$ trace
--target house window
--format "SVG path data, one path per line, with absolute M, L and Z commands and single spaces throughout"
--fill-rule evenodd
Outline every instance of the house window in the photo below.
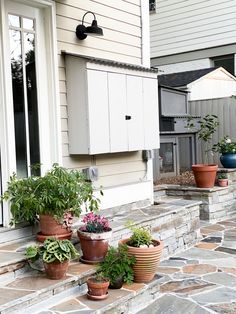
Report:
M 37 89 L 35 55 L 35 20 L 30 18 L 9 14 L 8 18 L 10 46 L 11 69 L 12 87 L 14 114 L 15 140 L 16 159 L 17 175 L 21 177 L 26 177 L 31 175 L 31 170 L 30 165 L 36 164 L 40 164 L 39 141 L 38 110 Z
M 212 62 L 213 60 L 214 67 L 222 67 L 227 70 L 227 71 L 233 75 L 235 75 L 234 60 L 234 55 L 224 55 L 226 56 L 221 56 L 212 58 Z
M 149 0 L 149 12 L 156 12 L 156 0 Z

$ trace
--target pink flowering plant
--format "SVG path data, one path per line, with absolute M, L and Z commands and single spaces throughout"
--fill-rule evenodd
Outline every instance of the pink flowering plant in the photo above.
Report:
M 231 153 L 235 154 L 236 152 L 236 142 L 234 142 L 230 139 L 228 135 L 225 136 L 225 137 L 216 144 L 213 145 L 212 150 L 213 152 L 226 153 Z
M 96 214 L 92 213 L 94 212 L 89 212 L 83 217 L 82 222 L 85 224 L 79 229 L 85 232 L 94 233 L 100 233 L 108 231 L 112 230 L 111 229 L 109 225 L 108 219 L 100 215 Z

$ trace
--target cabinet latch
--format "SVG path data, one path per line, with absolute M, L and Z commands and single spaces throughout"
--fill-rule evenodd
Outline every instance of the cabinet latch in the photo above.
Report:
M 125 115 L 125 120 L 131 120 L 131 116 L 129 115 Z

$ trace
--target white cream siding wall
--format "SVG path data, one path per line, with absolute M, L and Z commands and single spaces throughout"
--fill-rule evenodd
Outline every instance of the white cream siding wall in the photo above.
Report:
M 95 57 L 140 65 L 142 64 L 141 37 L 141 18 L 140 16 L 141 8 L 139 0 L 114 0 L 104 1 L 80 0 L 57 0 L 56 2 L 59 70 L 62 137 L 63 165 L 68 168 L 85 168 L 92 165 L 98 167 L 99 175 L 99 180 L 94 183 L 95 187 L 111 188 L 113 186 L 120 186 L 133 183 L 138 183 L 146 180 L 146 163 L 143 162 L 141 152 L 137 152 L 110 154 L 105 154 L 93 156 L 83 155 L 70 156 L 68 149 L 68 111 L 67 104 L 65 62 L 64 55 L 60 52 L 65 51 L 79 55 Z M 75 32 L 76 26 L 81 23 L 82 16 L 87 11 L 92 11 L 95 13 L 99 26 L 103 28 L 104 33 L 104 37 L 87 37 L 83 42 L 76 39 Z M 87 15 L 84 21 L 91 22 L 92 16 Z
M 150 14 L 151 44 L 151 58 L 157 57 L 202 49 L 235 43 L 236 41 L 236 26 L 235 22 L 236 18 L 236 0 L 200 0 L 157 0 L 157 13 Z

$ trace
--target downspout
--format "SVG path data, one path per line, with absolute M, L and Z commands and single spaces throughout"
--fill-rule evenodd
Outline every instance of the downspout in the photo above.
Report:
M 146 0 L 140 0 L 141 10 L 141 46 L 142 66 L 146 67 L 150 67 L 150 32 L 149 11 L 149 2 Z M 153 183 L 153 159 L 151 158 L 144 162 L 146 162 L 146 180 L 150 182 L 150 200 L 153 205 L 154 200 Z

